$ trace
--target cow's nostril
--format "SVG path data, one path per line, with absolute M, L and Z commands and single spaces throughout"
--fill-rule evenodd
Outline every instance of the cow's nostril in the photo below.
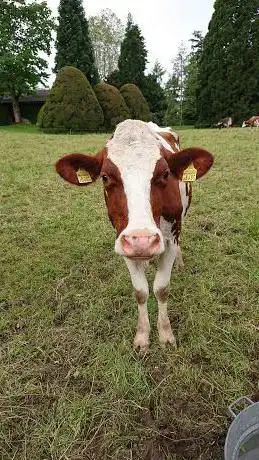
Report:
M 151 243 L 156 243 L 160 241 L 160 236 L 157 234 L 153 235 L 152 234 L 149 238 Z
M 132 245 L 131 237 L 130 237 L 126 235 L 122 235 L 122 242 L 123 246 L 127 246 L 128 247 Z

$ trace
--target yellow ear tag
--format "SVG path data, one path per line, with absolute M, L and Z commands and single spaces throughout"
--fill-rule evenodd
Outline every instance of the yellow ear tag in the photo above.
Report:
M 77 174 L 78 182 L 82 184 L 91 183 L 92 181 L 90 174 L 85 170 L 83 169 L 78 169 L 76 173 Z
M 194 182 L 196 179 L 197 171 L 192 162 L 184 171 L 182 177 L 182 181 L 185 182 Z

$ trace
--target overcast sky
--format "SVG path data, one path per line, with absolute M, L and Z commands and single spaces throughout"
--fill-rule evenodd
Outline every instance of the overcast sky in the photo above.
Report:
M 205 34 L 207 31 L 208 24 L 213 12 L 213 8 L 214 0 L 132 0 L 128 1 L 124 0 L 83 0 L 84 5 L 87 17 L 98 14 L 101 9 L 108 8 L 115 12 L 118 17 L 125 23 L 129 11 L 132 13 L 134 22 L 138 24 L 145 39 L 146 45 L 148 52 L 148 69 L 152 68 L 155 60 L 158 60 L 169 73 L 171 66 L 170 60 L 176 55 L 178 45 L 182 41 L 188 41 L 194 30 L 200 30 Z M 59 0 L 47 0 L 47 4 L 52 10 L 55 16 L 57 16 L 57 9 L 59 4 Z

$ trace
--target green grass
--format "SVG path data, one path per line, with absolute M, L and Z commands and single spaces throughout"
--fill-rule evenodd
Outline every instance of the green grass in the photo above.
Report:
M 0 133 L 7 132 L 9 132 L 11 135 L 15 133 L 37 134 L 41 134 L 40 128 L 39 130 L 36 125 L 32 124 L 31 125 L 21 124 L 11 124 L 9 125 L 0 125 Z
M 113 251 L 115 233 L 108 222 L 100 183 L 86 189 L 74 188 L 55 175 L 53 164 L 62 154 L 72 152 L 95 152 L 102 146 L 107 136 L 103 135 L 70 136 L 21 133 L 16 130 L 0 128 L 1 209 L 0 324 L 1 363 L 0 382 L 0 450 L 3 460 L 81 460 L 85 459 L 146 460 L 221 460 L 224 440 L 229 422 L 227 407 L 236 398 L 243 394 L 254 395 L 258 389 L 259 371 L 258 348 L 258 305 L 259 283 L 258 252 L 259 221 L 258 210 L 258 174 L 259 132 L 255 130 L 185 130 L 180 133 L 183 146 L 198 145 L 209 149 L 215 156 L 215 165 L 208 175 L 194 185 L 193 203 L 184 225 L 182 243 L 186 271 L 172 275 L 169 309 L 172 325 L 179 345 L 177 350 L 159 348 L 156 329 L 156 304 L 152 295 L 149 300 L 152 331 L 150 353 L 142 359 L 131 349 L 137 318 L 137 311 L 127 270 L 122 260 Z M 154 268 L 150 267 L 149 280 L 153 278 Z

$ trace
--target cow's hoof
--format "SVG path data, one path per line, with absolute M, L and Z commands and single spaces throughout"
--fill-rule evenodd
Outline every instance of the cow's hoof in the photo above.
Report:
M 169 324 L 169 320 L 168 323 L 166 322 L 162 324 L 158 324 L 159 340 L 161 347 L 165 347 L 168 345 L 173 346 L 171 347 L 177 348 L 177 345 L 175 337 L 172 331 L 170 323 Z
M 139 354 L 143 355 L 147 353 L 149 345 L 149 340 L 148 335 L 142 332 L 137 332 L 135 337 L 134 339 L 134 343 L 133 343 L 135 351 L 137 351 Z

